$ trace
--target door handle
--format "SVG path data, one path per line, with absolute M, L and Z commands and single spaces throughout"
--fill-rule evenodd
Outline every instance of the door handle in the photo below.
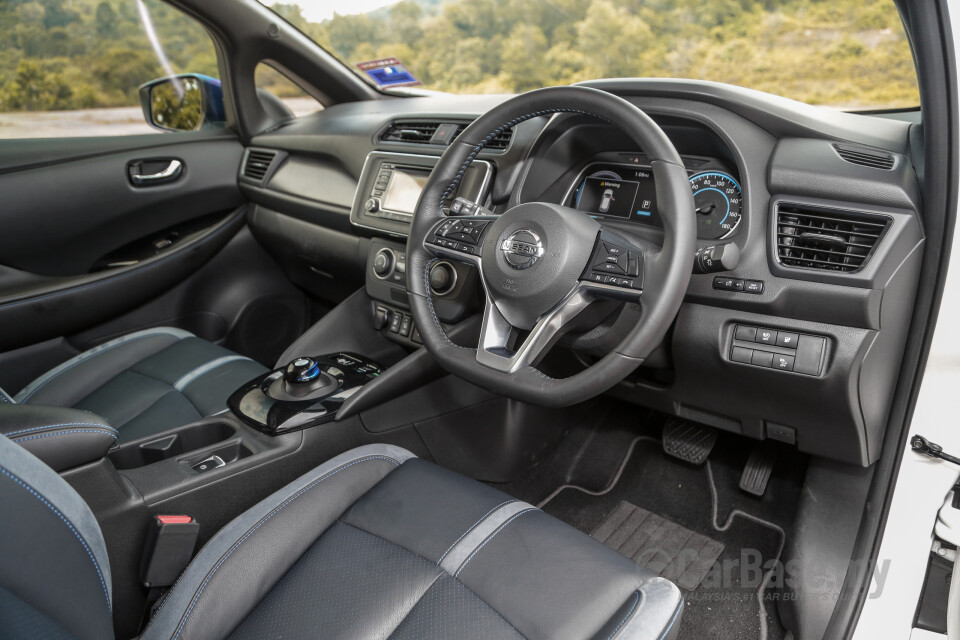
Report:
M 178 159 L 152 159 L 132 162 L 128 165 L 128 175 L 132 184 L 136 186 L 152 186 L 176 181 L 182 175 L 184 168 L 183 162 Z M 161 165 L 160 170 L 149 173 L 144 173 L 146 167 L 152 168 L 157 165 Z M 162 166 L 164 162 L 168 164 Z

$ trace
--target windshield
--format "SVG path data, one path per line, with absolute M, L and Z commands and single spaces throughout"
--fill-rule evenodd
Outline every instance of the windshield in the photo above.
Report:
M 598 78 L 656 77 L 710 80 L 756 89 L 813 104 L 852 110 L 915 107 L 920 103 L 913 60 L 898 12 L 892 0 L 428 0 L 358 0 L 348 3 L 314 0 L 277 4 L 261 0 L 344 62 L 382 86 L 412 85 L 453 93 L 510 93 Z

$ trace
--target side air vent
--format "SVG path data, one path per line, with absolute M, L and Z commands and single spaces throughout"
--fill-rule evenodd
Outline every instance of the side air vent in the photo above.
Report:
M 243 169 L 243 175 L 246 177 L 256 181 L 262 181 L 269 171 L 270 167 L 278 152 L 259 149 L 249 149 L 246 158 Z
M 447 146 L 461 134 L 467 125 L 462 123 L 414 121 L 393 122 L 389 127 L 380 137 L 380 142 L 399 142 L 411 144 L 426 144 L 440 146 Z M 512 130 L 506 130 L 497 135 L 486 145 L 486 149 L 497 150 L 504 150 L 509 146 L 512 136 Z
M 877 150 L 834 144 L 834 147 L 840 157 L 847 162 L 858 165 L 883 170 L 890 170 L 894 167 L 895 161 L 894 157 L 890 154 Z
M 783 266 L 849 273 L 856 272 L 866 265 L 890 222 L 882 217 L 837 210 L 816 208 L 785 203 L 779 203 L 777 209 L 777 257 Z
M 487 148 L 492 149 L 503 150 L 508 147 L 512 137 L 512 129 L 508 129 L 503 131 L 493 138 L 486 146 Z

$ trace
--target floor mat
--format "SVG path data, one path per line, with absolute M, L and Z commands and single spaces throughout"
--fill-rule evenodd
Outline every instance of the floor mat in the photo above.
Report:
M 590 535 L 654 573 L 670 580 L 682 589 L 692 591 L 698 587 L 719 558 L 724 549 L 723 544 L 626 501 L 621 501 L 617 508 Z
M 543 506 L 544 510 L 587 533 L 602 531 L 604 523 L 612 522 L 624 502 L 657 516 L 683 530 L 692 532 L 723 546 L 722 550 L 694 589 L 683 588 L 686 605 L 679 636 L 683 639 L 742 640 L 778 640 L 786 635 L 764 586 L 783 549 L 783 530 L 777 525 L 746 513 L 743 498 L 731 495 L 728 477 L 737 477 L 734 471 L 740 460 L 717 457 L 715 468 L 712 460 L 701 466 L 694 466 L 668 458 L 654 438 L 642 437 L 620 450 L 629 457 L 617 474 L 615 483 L 600 490 L 584 491 L 569 487 L 553 493 Z M 753 502 L 760 508 L 765 500 Z

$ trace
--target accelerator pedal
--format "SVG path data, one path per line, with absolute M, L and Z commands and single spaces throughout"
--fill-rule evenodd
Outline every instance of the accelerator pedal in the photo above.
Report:
M 765 492 L 776 461 L 776 449 L 772 443 L 765 441 L 756 443 L 748 459 L 739 483 L 740 489 L 755 496 L 762 497 Z
M 672 418 L 668 421 L 663 430 L 662 443 L 664 452 L 671 456 L 692 464 L 699 465 L 706 461 L 718 438 L 717 431 L 704 425 L 676 418 Z

